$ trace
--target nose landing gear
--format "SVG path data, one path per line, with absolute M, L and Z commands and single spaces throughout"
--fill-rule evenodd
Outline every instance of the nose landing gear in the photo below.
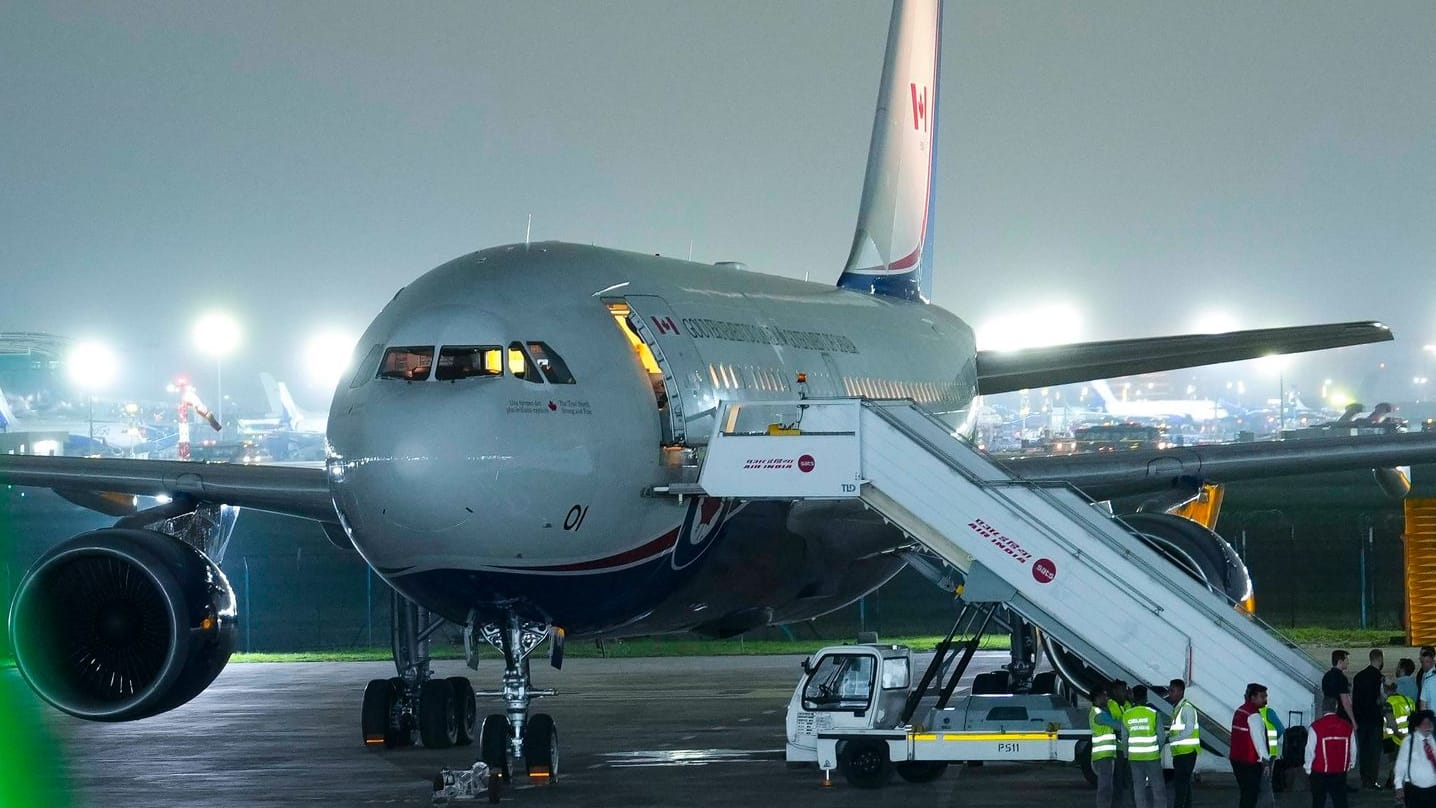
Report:
M 506 662 L 500 691 L 479 691 L 478 696 L 503 698 L 505 714 L 491 714 L 484 719 L 480 733 L 481 759 L 494 771 L 509 777 L 511 760 L 522 764 L 531 780 L 555 783 L 558 779 L 558 735 L 553 717 L 542 713 L 528 716 L 531 699 L 554 694 L 553 689 L 535 689 L 530 686 L 529 656 L 546 639 L 553 637 L 553 660 L 555 668 L 561 664 L 562 633 L 551 629 L 547 624 L 523 620 L 510 613 L 504 625 L 488 624 L 473 627 L 466 633 L 471 659 L 473 652 L 471 639 L 474 635 L 501 651 Z

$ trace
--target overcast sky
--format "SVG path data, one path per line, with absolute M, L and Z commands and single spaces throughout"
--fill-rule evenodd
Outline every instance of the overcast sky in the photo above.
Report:
M 195 313 L 218 304 L 248 324 L 245 344 L 224 375 L 274 371 L 313 407 L 325 402 L 302 383 L 301 346 L 320 327 L 359 332 L 399 286 L 442 261 L 481 247 L 521 240 L 531 212 L 534 236 L 717 260 L 745 260 L 755 271 L 833 281 L 851 242 L 889 11 L 886 2 L 205 3 L 185 2 L 6 3 L 0 15 L 0 328 L 103 338 L 121 347 L 134 380 L 156 385 L 174 371 L 204 369 L 187 336 Z M 1415 365 L 1422 344 L 1436 342 L 1436 3 L 949 2 L 945 16 L 936 230 L 936 301 L 978 326 L 1020 308 L 1069 301 L 1080 313 L 1079 339 L 1185 332 L 1209 311 L 1230 312 L 1242 327 L 1378 318 L 1397 330 L 1398 345 L 1348 353 L 1366 363 L 1385 358 Z

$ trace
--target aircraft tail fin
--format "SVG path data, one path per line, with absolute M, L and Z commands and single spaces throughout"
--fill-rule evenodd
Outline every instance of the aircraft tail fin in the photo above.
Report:
M 895 0 L 893 10 L 856 230 L 850 252 L 837 286 L 862 292 L 925 302 L 931 298 L 933 189 L 936 162 L 938 82 L 940 68 L 941 0 Z
M 280 396 L 278 385 L 273 375 L 267 372 L 260 372 L 260 379 L 264 389 L 268 404 L 269 412 L 275 416 L 282 416 L 284 412 L 283 403 Z
M 6 398 L 3 390 L 0 390 L 0 428 L 6 429 L 15 428 L 17 425 L 17 419 Z
M 1112 404 L 1118 400 L 1106 380 L 1102 379 L 1098 379 L 1090 382 L 1090 386 L 1102 401 L 1105 409 L 1110 412 Z
M 276 384 L 278 397 L 281 405 L 281 421 L 291 426 L 298 424 L 303 419 L 303 415 L 283 381 Z

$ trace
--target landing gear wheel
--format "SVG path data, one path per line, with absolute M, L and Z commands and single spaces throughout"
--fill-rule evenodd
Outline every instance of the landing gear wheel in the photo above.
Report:
M 976 675 L 973 679 L 971 690 L 971 695 L 982 695 L 1003 694 L 1010 693 L 1008 671 L 998 670 Z
M 1059 695 L 1059 688 L 1060 684 L 1055 671 L 1045 671 L 1034 675 L 1028 692 L 1034 695 Z
M 1084 740 L 1078 742 L 1075 749 L 1075 761 L 1079 767 L 1084 778 L 1090 787 L 1096 788 L 1098 780 L 1091 758 L 1092 745 L 1090 741 Z
M 469 746 L 475 738 L 477 728 L 476 703 L 472 684 L 465 676 L 454 676 L 447 679 L 453 691 L 455 717 L 457 726 L 456 746 Z
M 558 782 L 559 769 L 558 734 L 552 717 L 547 714 L 537 714 L 531 717 L 527 725 L 524 741 L 524 754 L 525 764 L 530 778 L 546 779 L 551 784 Z
M 882 787 L 890 778 L 893 769 L 886 743 L 873 739 L 859 739 L 847 743 L 839 756 L 838 765 L 848 782 L 856 788 L 873 789 Z
M 458 732 L 458 723 L 455 712 L 453 686 L 445 679 L 432 679 L 423 683 L 420 693 L 419 716 L 420 736 L 425 747 L 432 749 L 445 749 L 454 745 Z
M 484 719 L 479 733 L 480 749 L 480 760 L 488 766 L 492 777 L 506 782 L 510 776 L 508 760 L 508 745 L 510 729 L 506 716 L 499 714 L 490 714 Z
M 361 713 L 361 725 L 362 741 L 367 748 L 391 747 L 391 740 L 390 723 L 395 701 L 395 694 L 389 680 L 377 679 L 369 682 L 364 692 Z
M 416 727 L 412 716 L 407 710 L 399 713 L 391 721 L 385 741 L 386 748 L 408 747 L 414 745 Z M 403 679 L 398 677 L 391 677 L 388 681 L 396 705 L 402 701 L 406 686 Z
M 895 764 L 894 768 L 899 776 L 907 782 L 916 784 L 932 782 L 939 778 L 945 771 L 948 765 L 946 762 L 924 761 L 909 761 Z

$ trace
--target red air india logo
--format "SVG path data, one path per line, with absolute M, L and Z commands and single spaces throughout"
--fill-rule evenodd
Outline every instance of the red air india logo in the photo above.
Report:
M 928 89 L 925 85 L 920 91 L 916 83 L 910 83 L 911 100 L 914 130 L 928 132 Z
M 805 454 L 798 458 L 798 469 L 803 473 L 810 473 L 815 467 L 815 460 L 811 455 Z
M 1051 559 L 1043 557 L 1037 560 L 1033 565 L 1031 569 L 1034 579 L 1039 583 L 1045 584 L 1050 583 L 1055 579 L 1057 572 L 1055 564 Z
M 650 318 L 657 329 L 659 334 L 664 334 L 671 333 L 675 335 L 679 333 L 678 327 L 670 315 L 660 318 L 655 316 Z

